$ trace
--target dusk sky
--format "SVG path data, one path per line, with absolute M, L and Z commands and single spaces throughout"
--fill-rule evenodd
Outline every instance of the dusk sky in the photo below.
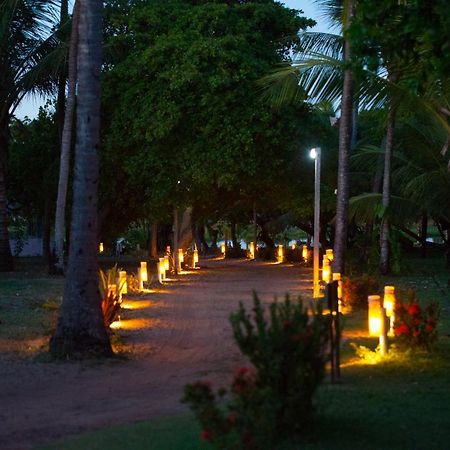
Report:
M 313 30 L 316 31 L 328 31 L 329 28 L 326 22 L 321 18 L 320 13 L 313 0 L 287 0 L 282 3 L 284 3 L 291 8 L 303 10 L 306 17 L 314 19 L 317 23 Z M 42 97 L 34 96 L 27 96 L 19 106 L 16 112 L 16 117 L 21 118 L 27 116 L 33 119 L 37 114 L 39 106 L 43 105 L 45 101 Z

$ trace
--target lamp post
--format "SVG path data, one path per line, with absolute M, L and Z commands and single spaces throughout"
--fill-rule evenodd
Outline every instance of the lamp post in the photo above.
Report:
M 313 257 L 313 298 L 320 298 L 319 271 L 319 251 L 320 229 L 320 167 L 321 151 L 320 147 L 311 149 L 309 156 L 315 160 L 315 182 L 314 205 L 314 234 Z

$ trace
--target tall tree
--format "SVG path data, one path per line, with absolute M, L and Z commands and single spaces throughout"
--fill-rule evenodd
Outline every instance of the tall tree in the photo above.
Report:
M 349 39 L 344 39 L 344 61 L 347 65 L 345 67 L 341 106 L 341 113 L 339 133 L 339 151 L 338 174 L 337 189 L 336 212 L 336 222 L 334 244 L 334 251 L 333 272 L 344 273 L 345 267 L 345 254 L 347 246 L 348 213 L 349 203 L 349 163 L 352 135 L 353 109 L 354 102 L 353 91 L 353 74 L 350 64 L 352 56 L 351 51 L 351 44 Z M 354 13 L 354 0 L 347 0 L 345 11 L 343 31 L 345 37 L 347 31 L 351 23 Z
M 77 67 L 78 33 L 79 17 L 79 11 L 78 2 L 75 3 L 73 18 L 69 52 L 68 87 L 67 103 L 64 116 L 64 124 L 62 133 L 60 159 L 60 166 L 58 186 L 58 193 L 56 205 L 55 224 L 55 252 L 56 256 L 55 267 L 58 272 L 62 273 L 64 270 L 64 248 L 65 226 L 65 217 L 70 161 L 70 153 L 72 141 L 72 134 L 76 97 Z
M 63 302 L 57 328 L 50 342 L 50 352 L 56 357 L 81 357 L 95 355 L 104 356 L 112 353 L 108 335 L 104 326 L 98 287 L 97 230 L 98 184 L 99 174 L 97 153 L 99 141 L 100 111 L 100 73 L 102 62 L 102 0 L 79 0 L 78 80 L 77 127 L 77 137 L 75 151 L 74 192 L 71 227 L 70 248 Z
M 27 93 L 34 92 L 48 93 L 52 91 L 57 74 L 58 66 L 54 51 L 58 43 L 55 34 L 51 33 L 51 27 L 55 22 L 54 12 L 55 4 L 54 0 L 44 1 L 18 0 L 5 0 L 0 3 L 0 121 L 0 271 L 13 270 L 13 260 L 11 254 L 7 224 L 7 208 L 6 187 L 7 160 L 10 137 L 9 126 L 12 115 L 20 102 Z

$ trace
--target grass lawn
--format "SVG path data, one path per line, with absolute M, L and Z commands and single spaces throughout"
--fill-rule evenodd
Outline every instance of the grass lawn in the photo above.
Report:
M 366 329 L 366 314 L 358 312 L 346 317 L 345 324 L 349 336 L 343 341 L 342 382 L 337 384 L 324 383 L 317 396 L 318 416 L 314 428 L 306 430 L 302 441 L 281 447 L 287 449 L 432 449 L 442 450 L 450 448 L 450 306 L 448 282 L 449 272 L 443 268 L 442 259 L 410 259 L 411 272 L 403 276 L 390 278 L 382 281 L 401 287 L 415 287 L 421 302 L 437 300 L 442 306 L 438 345 L 434 353 L 397 354 L 378 364 L 371 364 L 356 356 L 351 344 L 364 345 L 372 349 L 376 347 L 376 340 L 361 336 L 356 331 Z M 212 447 L 198 440 L 200 429 L 192 417 L 188 415 L 110 428 L 86 434 L 41 448 L 55 450 L 93 450 L 97 449 L 158 450 L 172 450 L 207 449 Z M 0 283 L 3 301 L 0 311 L 0 337 L 9 339 L 26 337 L 48 331 L 53 319 L 53 305 L 58 303 L 62 285 L 61 280 L 36 276 L 31 279 L 18 280 L 1 276 Z

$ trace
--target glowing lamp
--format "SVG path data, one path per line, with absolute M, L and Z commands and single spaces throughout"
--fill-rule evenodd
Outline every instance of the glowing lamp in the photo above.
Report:
M 148 280 L 147 266 L 147 262 L 141 262 L 140 265 L 140 280 L 143 282 L 147 282 Z
M 382 319 L 381 300 L 379 295 L 369 295 L 368 298 L 368 314 L 369 336 L 379 336 L 381 332 L 382 324 Z
M 278 262 L 282 263 L 284 260 L 284 249 L 282 244 L 278 245 L 277 254 L 277 258 Z
M 296 249 L 296 245 L 294 242 L 291 246 L 291 249 L 294 250 Z
M 166 272 L 170 270 L 170 264 L 169 257 L 170 256 L 166 255 L 164 257 L 164 267 Z
M 104 251 L 104 246 L 103 242 L 100 242 L 99 245 L 99 253 L 103 253 Z
M 221 253 L 224 257 L 226 253 L 226 247 L 225 243 L 222 243 L 220 247 L 220 248 Z
M 326 256 L 323 257 L 322 270 L 322 279 L 325 283 L 329 283 L 331 280 L 331 271 L 330 262 Z
M 395 286 L 385 286 L 384 289 L 383 307 L 384 307 L 386 311 L 386 315 L 389 319 L 390 323 L 389 330 L 389 334 L 393 336 L 394 329 L 395 313 L 394 315 L 396 301 L 395 292 Z
M 127 275 L 126 271 L 119 271 L 119 279 L 118 284 L 120 291 L 120 296 L 124 295 L 122 294 L 127 294 Z
M 166 275 L 165 264 L 165 258 L 159 258 L 159 261 L 157 266 L 158 274 L 158 279 L 161 284 L 165 279 Z
M 337 293 L 339 301 L 340 300 L 342 300 L 342 278 L 340 273 L 333 273 L 332 276 L 332 280 L 334 281 L 338 281 L 338 289 Z
M 249 251 L 249 258 L 253 260 L 254 258 L 255 260 L 255 246 L 254 242 L 250 242 L 249 245 L 248 249 Z
M 332 276 L 332 280 L 338 282 L 337 290 L 338 304 L 338 308 L 339 312 L 341 312 L 342 304 L 342 278 L 340 273 L 333 273 Z
M 181 249 L 178 249 L 178 260 L 180 264 L 184 263 L 184 254 L 183 249 L 179 248 Z
M 307 245 L 303 245 L 302 250 L 302 257 L 305 263 L 308 261 L 308 256 L 309 254 Z
M 327 249 L 326 251 L 326 255 L 325 255 L 328 260 L 332 263 L 334 258 L 333 251 L 332 249 Z
M 391 318 L 394 314 L 395 305 L 396 301 L 395 294 L 395 287 L 393 286 L 385 286 L 384 288 L 384 292 L 383 305 L 386 310 L 386 315 Z
M 199 260 L 198 251 L 196 248 L 193 253 L 193 267 L 195 268 L 197 263 L 198 263 Z
M 302 257 L 306 263 L 308 261 L 309 253 L 307 245 L 303 245 L 302 250 Z

